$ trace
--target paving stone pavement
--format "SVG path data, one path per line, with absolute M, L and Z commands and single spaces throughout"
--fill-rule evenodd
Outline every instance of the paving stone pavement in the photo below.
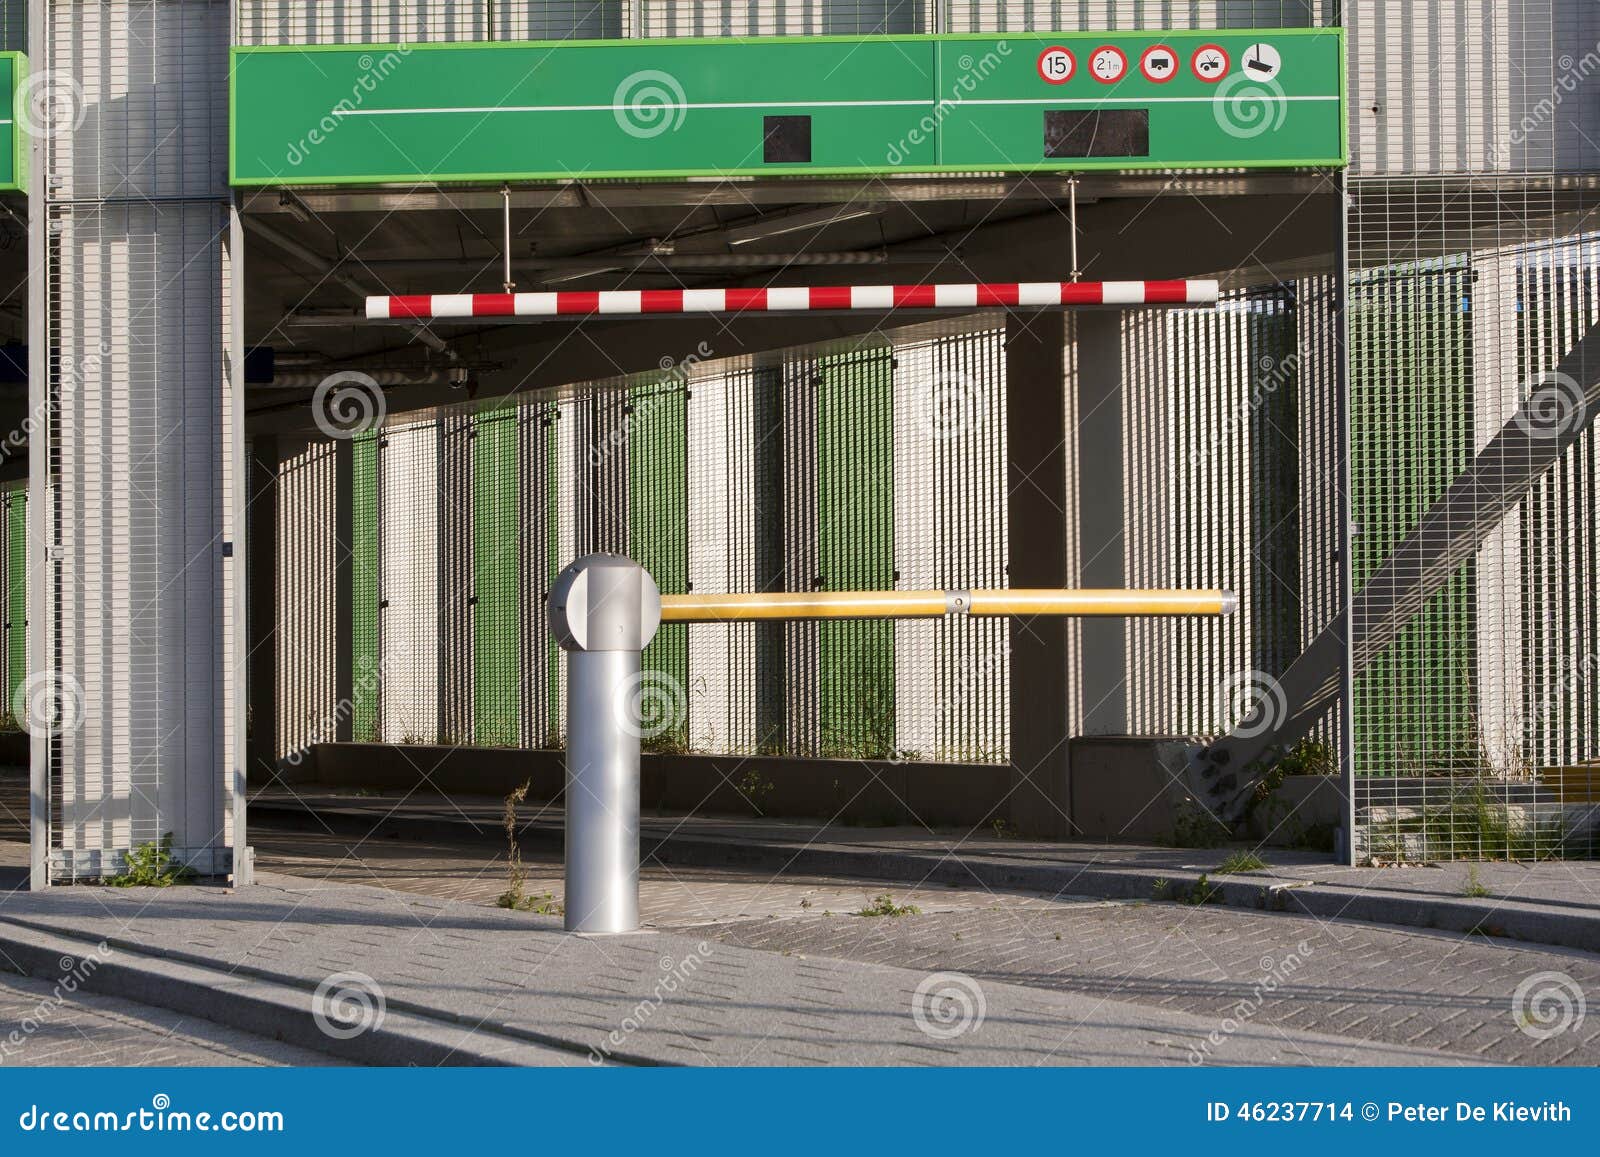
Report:
M 988 982 L 966 1032 L 940 1034 L 947 981 L 916 970 L 720 944 L 700 934 L 641 933 L 610 937 L 568 936 L 552 918 L 378 889 L 263 874 L 255 887 L 237 892 L 208 886 L 147 890 L 81 887 L 0 894 L 0 938 L 44 935 L 111 944 L 118 957 L 208 969 L 207 992 L 245 981 L 272 983 L 315 1010 L 314 990 L 356 970 L 374 978 L 390 1015 L 423 1016 L 481 1054 L 514 1040 L 564 1048 L 570 1057 L 659 1064 L 1069 1065 L 1183 1064 L 1215 1028 L 1212 1021 L 1180 1010 L 1107 998 L 1095 993 Z M 1476 1060 L 1421 1046 L 1376 1046 L 1309 1031 L 1245 1024 L 1230 1038 L 1231 1064 L 1462 1064 Z
M 954 971 L 988 982 L 1095 995 L 1110 1001 L 1131 1002 L 1275 1030 L 1326 1033 L 1359 1041 L 1435 1049 L 1501 1064 L 1600 1064 L 1600 957 L 1573 951 L 1535 949 L 1477 937 L 1206 907 L 1153 903 L 953 912 L 893 918 L 807 917 L 799 920 L 737 922 L 699 929 L 700 934 L 724 943 L 813 957 L 847 959 L 929 971 Z M 1557 1005 L 1544 1006 L 1556 1019 L 1540 1024 L 1530 997 L 1521 1021 L 1513 1003 L 1519 984 L 1542 974 L 1529 990 L 1564 994 L 1572 1010 L 1564 1029 L 1542 1039 L 1542 1031 L 1563 1023 Z M 1227 1040 L 1201 1055 L 1216 1063 L 1231 1064 Z
M 23 1066 L 325 1066 L 345 1063 L 329 1056 L 269 1040 L 164 1009 L 99 995 L 76 993 L 57 1000 L 56 983 L 0 972 L 0 1068 Z
M 775 873 L 764 869 L 707 868 L 649 863 L 641 868 L 641 920 L 647 927 L 681 929 L 745 918 L 798 917 L 828 911 L 843 914 L 860 910 L 885 893 L 930 913 L 996 907 L 1023 909 L 1076 902 L 1101 903 L 1080 898 L 942 887 L 906 888 L 903 884 Z M 354 883 L 479 904 L 492 904 L 506 889 L 506 858 L 500 846 L 486 842 L 361 837 L 259 826 L 251 834 L 258 869 L 336 883 Z M 559 900 L 564 890 L 560 857 L 532 854 L 525 856 L 525 895 Z

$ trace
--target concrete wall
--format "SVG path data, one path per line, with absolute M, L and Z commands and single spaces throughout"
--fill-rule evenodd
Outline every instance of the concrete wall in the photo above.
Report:
M 823 817 L 861 825 L 971 826 L 1004 817 L 1010 783 L 1008 768 L 992 765 L 748 757 L 681 756 L 645 754 L 641 761 L 643 809 L 701 814 Z M 286 769 L 285 777 L 307 785 L 368 788 L 391 791 L 431 790 L 499 797 L 530 780 L 532 799 L 557 802 L 563 793 L 564 757 L 561 751 L 456 747 L 401 747 L 382 744 L 320 744 L 310 750 L 301 764 Z

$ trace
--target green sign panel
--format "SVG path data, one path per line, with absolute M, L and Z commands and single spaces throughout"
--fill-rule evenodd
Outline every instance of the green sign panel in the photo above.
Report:
M 1330 167 L 1345 163 L 1342 33 L 1335 28 L 1145 33 L 1041 33 L 992 35 L 239 47 L 232 49 L 231 174 L 236 185 L 376 184 L 396 182 L 1119 169 Z
M 21 52 L 0 52 L 0 192 L 26 191 L 26 136 L 19 121 L 18 110 L 28 97 L 23 87 L 27 77 L 27 59 Z

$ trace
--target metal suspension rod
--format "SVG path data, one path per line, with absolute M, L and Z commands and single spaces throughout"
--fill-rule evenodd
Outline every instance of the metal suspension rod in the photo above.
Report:
M 511 252 L 511 204 L 509 183 L 502 186 L 503 208 L 503 244 L 502 248 L 503 270 L 503 288 L 505 293 L 510 294 L 514 292 L 516 283 L 513 279 Z
M 1234 613 L 1238 596 L 1221 590 L 1122 590 L 992 589 L 988 590 L 945 590 L 662 595 L 661 602 L 662 622 L 713 622 L 811 619 L 931 618 L 952 615 L 1005 616 L 1210 616 Z

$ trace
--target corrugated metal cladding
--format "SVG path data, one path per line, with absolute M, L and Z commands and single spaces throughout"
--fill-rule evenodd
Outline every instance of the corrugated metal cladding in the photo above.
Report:
M 350 647 L 369 651 L 382 706 L 376 726 L 354 738 L 534 745 L 558 744 L 563 723 L 562 667 L 544 624 L 543 599 L 559 567 L 591 549 L 625 550 L 649 566 L 666 592 L 1000 587 L 1007 584 L 1005 356 L 1001 318 L 977 317 L 898 330 L 868 349 L 791 350 L 760 361 L 703 361 L 646 378 L 592 383 L 565 396 L 475 415 L 397 421 L 352 447 L 372 455 L 341 494 L 319 482 L 293 491 L 317 513 L 281 513 L 280 574 L 299 564 L 295 535 L 324 533 L 350 504 L 356 574 L 372 559 L 376 582 L 353 581 Z M 1217 313 L 1128 313 L 1122 336 L 1130 376 L 1123 449 L 1127 581 L 1136 586 L 1227 586 L 1242 592 L 1244 610 L 1225 624 L 1145 623 L 1126 627 L 1131 722 L 1140 731 L 1201 734 L 1231 725 L 1221 688 L 1241 669 L 1277 673 L 1338 608 L 1332 482 L 1319 465 L 1334 423 L 1328 284 L 1308 282 L 1271 294 L 1232 294 Z M 1004 762 L 1009 752 L 1009 626 L 999 619 L 904 623 L 681 626 L 661 633 L 645 658 L 667 710 L 647 745 L 657 750 Z M 309 615 L 280 619 L 280 664 L 332 666 L 334 660 L 293 633 L 321 629 Z M 467 728 L 457 731 L 446 704 L 472 704 Z M 1105 688 L 1074 686 L 1075 715 Z M 287 679 L 329 688 L 328 673 Z M 438 631 L 467 615 L 472 631 Z M 440 478 L 459 499 L 441 506 Z
M 1600 641 L 1595 575 L 1600 552 L 1600 451 L 1580 389 L 1544 377 L 1600 320 L 1600 237 L 1578 231 L 1594 207 L 1592 194 L 1554 193 L 1549 182 L 1421 179 L 1356 183 L 1352 217 L 1351 362 L 1353 568 L 1358 588 L 1479 453 L 1510 434 L 1519 462 L 1542 462 L 1543 428 L 1584 431 L 1527 490 L 1486 484 L 1451 508 L 1451 533 L 1477 549 L 1446 566 L 1426 555 L 1396 575 L 1402 587 L 1424 597 L 1420 612 L 1394 632 L 1380 621 L 1355 623 L 1357 672 L 1353 709 L 1359 852 L 1394 857 L 1594 855 L 1600 845 L 1600 698 L 1595 689 Z
M 36 524 L 51 545 L 51 648 L 38 664 L 81 711 L 50 743 L 52 877 L 120 869 L 120 851 L 168 836 L 204 871 L 226 868 L 238 714 L 234 707 L 236 564 L 224 561 L 223 544 L 235 538 L 231 503 L 239 481 L 228 469 L 232 394 L 222 317 L 231 287 L 226 246 L 227 4 L 196 1 L 79 0 L 47 6 L 31 68 L 63 89 L 48 139 L 38 214 L 48 227 L 44 336 L 52 351 L 48 385 L 53 406 L 45 439 L 51 490 Z
M 307 43 L 708 36 L 830 35 L 1096 29 L 1287 27 L 1336 24 L 1335 0 L 961 0 L 533 0 L 465 0 L 447 5 L 421 0 L 314 0 L 290 3 L 285 0 L 239 0 L 235 42 L 242 44 Z

